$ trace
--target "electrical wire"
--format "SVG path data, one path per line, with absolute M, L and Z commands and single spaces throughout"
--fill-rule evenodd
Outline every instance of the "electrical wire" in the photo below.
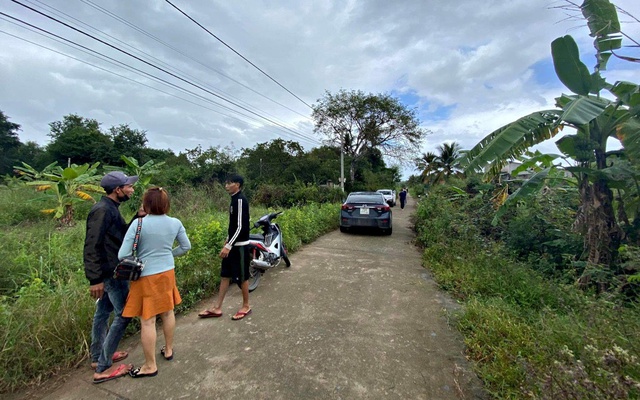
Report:
M 210 66 L 205 64 L 183 52 L 179 49 L 163 41 L 159 38 L 112 12 L 96 4 L 89 0 L 79 0 L 82 2 L 90 6 L 123 24 L 139 32 L 179 54 L 224 77 L 252 92 L 265 99 L 294 113 L 308 120 L 313 122 L 313 119 L 263 94 L 243 83 Z
M 237 103 L 223 97 L 201 86 L 187 80 L 163 68 L 157 66 L 137 56 L 119 48 L 103 40 L 83 31 L 40 11 L 33 8 L 16 0 L 11 1 L 56 22 L 103 44 L 111 48 L 137 60 L 151 67 L 161 71 L 181 81 L 197 88 L 207 93 L 231 104 L 243 110 L 255 115 L 264 120 L 270 123 L 288 131 L 299 137 L 302 137 L 311 141 L 317 142 L 317 139 L 305 135 L 295 131 L 249 109 Z M 3 13 L 0 13 L 4 15 L 40 30 L 42 29 L 28 23 L 19 19 Z M 57 36 L 58 36 L 47 31 L 47 33 Z M 60 37 L 62 40 L 67 40 L 61 37 Z
M 274 82 L 301 102 L 312 110 L 313 107 L 307 103 L 265 72 L 245 57 L 206 28 L 182 10 L 176 6 L 168 0 L 164 0 L 169 4 L 209 34 L 240 57 Z
M 0 33 L 10 36 L 14 38 L 28 43 L 58 54 L 82 63 L 124 79 L 167 95 L 220 114 L 226 117 L 234 119 L 241 122 L 247 122 L 231 115 L 223 113 L 219 111 L 176 95 L 135 80 L 95 64 L 83 60 L 35 42 L 27 39 L 2 30 L 0 30 Z M 32 29 L 26 27 L 22 27 L 40 35 L 44 36 L 44 34 L 37 32 Z M 62 44 L 69 45 L 59 40 L 52 38 L 48 38 Z M 80 49 L 75 49 L 90 55 L 92 54 Z M 10 23 L 15 24 L 15 23 L 4 18 L 0 18 Z M 114 65 L 116 64 L 107 60 L 102 60 Z
M 285 122 L 279 120 L 274 116 L 256 107 L 250 105 L 238 98 L 219 89 L 215 89 L 200 81 L 196 78 L 177 68 L 174 68 L 161 60 L 146 52 L 128 44 L 117 38 L 101 31 L 88 24 L 85 23 L 72 16 L 61 11 L 38 0 L 34 0 L 38 3 L 47 8 L 52 10 L 59 15 L 63 15 L 79 24 L 85 26 L 101 35 L 108 37 L 122 45 L 123 45 L 154 60 L 168 69 L 173 71 L 174 73 L 178 72 L 203 86 L 208 88 L 213 91 L 216 90 L 240 103 L 246 104 L 246 106 L 252 108 L 253 111 L 266 115 L 282 124 L 282 125 L 287 126 Z M 32 4 L 34 3 L 28 0 L 22 0 Z
M 77 43 L 48 31 L 6 14 L 0 11 L 0 16 L 4 16 L 15 20 L 34 29 L 39 30 L 59 39 L 66 42 L 72 43 L 73 45 L 112 61 L 138 73 L 144 75 L 171 87 L 199 98 L 205 101 L 247 118 L 259 121 L 259 119 L 242 113 L 229 107 L 214 101 L 196 93 L 190 91 L 163 79 L 131 66 Z M 312 143 L 320 143 L 315 139 L 311 140 L 307 137 L 301 136 L 295 132 L 292 132 L 294 136 L 299 137 Z

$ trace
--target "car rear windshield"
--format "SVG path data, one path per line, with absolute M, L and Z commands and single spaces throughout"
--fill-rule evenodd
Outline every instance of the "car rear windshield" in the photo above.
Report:
M 389 190 L 379 190 L 378 192 L 385 195 L 390 195 L 391 193 L 391 191 Z
M 359 203 L 376 204 L 380 204 L 384 203 L 383 198 L 379 195 L 352 195 L 347 198 L 347 203 Z

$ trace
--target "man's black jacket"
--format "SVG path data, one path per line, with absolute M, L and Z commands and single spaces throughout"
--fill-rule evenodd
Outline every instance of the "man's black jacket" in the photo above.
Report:
M 84 260 L 85 274 L 91 285 L 97 284 L 103 282 L 105 278 L 109 278 L 113 276 L 114 270 L 119 261 L 117 256 L 127 230 L 128 226 L 118 210 L 119 203 L 107 197 L 103 196 L 92 208 L 87 218 L 85 245 L 84 246 Z
M 250 231 L 250 219 L 249 204 L 247 199 L 241 191 L 239 191 L 231 197 L 231 200 L 229 212 L 229 223 L 227 241 L 228 249 L 235 245 L 235 246 L 239 246 L 248 244 Z

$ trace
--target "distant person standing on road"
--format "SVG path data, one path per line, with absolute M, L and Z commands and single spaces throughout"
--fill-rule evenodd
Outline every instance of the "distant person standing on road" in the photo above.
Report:
M 156 329 L 156 316 L 161 315 L 165 344 L 160 351 L 165 360 L 169 361 L 173 360 L 173 341 L 175 326 L 174 307 L 182 302 L 176 285 L 174 258 L 185 254 L 191 247 L 186 231 L 180 220 L 166 215 L 170 209 L 170 201 L 167 191 L 161 187 L 151 187 L 144 193 L 142 206 L 145 213 L 140 229 L 137 256 L 145 262 L 145 266 L 138 281 L 132 281 L 123 316 L 128 317 L 140 317 L 141 325 L 141 341 L 146 362 L 128 373 L 132 378 L 152 377 L 158 375 L 155 352 L 157 338 Z M 129 227 L 118 254 L 119 259 L 131 255 L 139 221 L 134 221 Z M 178 248 L 173 246 L 177 240 Z
M 127 229 L 127 225 L 118 208 L 121 203 L 130 199 L 134 192 L 133 184 L 139 179 L 136 175 L 130 177 L 119 171 L 114 171 L 106 174 L 99 183 L 106 193 L 91 209 L 87 218 L 85 243 L 83 252 L 85 275 L 89 282 L 91 296 L 97 300 L 95 313 L 93 318 L 92 339 L 90 347 L 91 357 L 91 365 L 95 370 L 92 382 L 100 383 L 126 375 L 133 366 L 129 364 L 111 365 L 129 356 L 126 352 L 115 351 L 131 319 L 121 316 L 129 290 L 129 281 L 117 280 L 113 278 L 114 270 L 119 261 L 118 253 Z M 109 318 L 113 312 L 114 318 L 109 327 Z
M 221 268 L 221 279 L 218 296 L 213 308 L 205 310 L 197 315 L 201 318 L 215 318 L 223 316 L 222 305 L 230 283 L 235 283 L 241 288 L 243 301 L 243 305 L 237 313 L 232 316 L 232 320 L 241 320 L 252 312 L 249 302 L 249 247 L 248 249 L 250 227 L 249 204 L 241 190 L 243 186 L 243 178 L 239 175 L 230 175 L 225 181 L 225 189 L 231 196 L 231 202 L 229 212 L 229 223 L 227 239 L 219 255 L 222 259 Z
M 400 192 L 399 194 L 401 209 L 404 209 L 406 202 L 407 193 L 407 189 L 405 188 L 403 188 Z

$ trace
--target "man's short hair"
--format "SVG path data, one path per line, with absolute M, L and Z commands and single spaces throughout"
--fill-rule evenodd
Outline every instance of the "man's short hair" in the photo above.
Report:
M 225 180 L 225 183 L 238 183 L 240 187 L 242 187 L 244 183 L 244 180 L 242 176 L 238 174 L 229 174 Z

